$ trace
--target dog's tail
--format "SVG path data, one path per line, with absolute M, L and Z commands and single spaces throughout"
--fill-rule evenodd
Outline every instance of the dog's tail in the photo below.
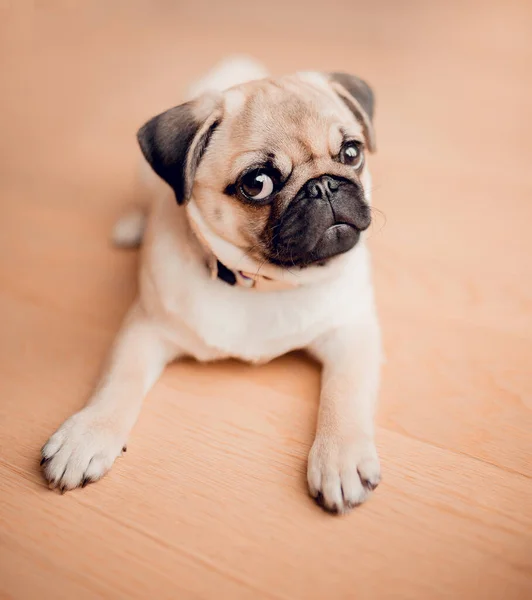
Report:
M 147 211 L 139 207 L 135 207 L 122 215 L 115 224 L 112 231 L 111 239 L 114 246 L 118 248 L 131 249 L 141 247 L 147 220 Z
M 111 240 L 114 246 L 118 248 L 129 249 L 139 248 L 142 243 L 152 203 L 152 199 L 157 186 L 161 181 L 151 168 L 143 156 L 140 156 L 137 168 L 136 179 L 136 187 L 133 202 L 122 214 L 118 219 L 113 228 L 111 235 Z

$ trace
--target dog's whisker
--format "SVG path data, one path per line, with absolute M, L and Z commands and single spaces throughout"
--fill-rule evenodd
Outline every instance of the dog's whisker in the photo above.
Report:
M 252 258 L 251 253 L 261 244 L 257 243 L 247 250 L 244 253 L 241 257 L 238 263 L 236 267 L 238 270 L 241 263 L 241 262 L 247 258 Z
M 259 275 L 260 270 L 264 265 L 267 261 L 265 258 L 258 268 L 256 274 L 255 272 L 255 277 L 256 279 Z
M 378 235 L 384 228 L 387 224 L 387 217 L 383 211 L 373 206 L 369 207 L 371 215 L 377 215 L 381 218 L 383 222 L 379 229 L 375 232 L 375 224 L 373 219 L 372 219 L 370 227 L 371 232 L 367 239 L 371 239 L 374 235 Z

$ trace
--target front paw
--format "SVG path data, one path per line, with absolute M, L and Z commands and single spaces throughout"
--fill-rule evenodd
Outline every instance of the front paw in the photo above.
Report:
M 343 439 L 330 435 L 317 435 L 309 455 L 307 475 L 309 489 L 310 493 L 323 508 L 334 513 L 343 513 L 364 502 L 380 482 L 380 465 L 374 442 L 370 439 Z
M 91 408 L 86 408 L 74 415 L 64 422 L 43 447 L 41 453 L 42 457 L 41 464 L 44 476 L 51 486 L 59 489 L 62 493 L 66 491 L 98 480 L 110 469 L 115 460 L 125 448 L 125 438 L 114 429 L 111 422 L 99 415 Z

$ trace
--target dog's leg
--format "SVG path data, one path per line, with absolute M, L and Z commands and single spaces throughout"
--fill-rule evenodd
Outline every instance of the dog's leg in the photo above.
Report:
M 358 323 L 356 327 L 346 327 L 333 331 L 316 341 L 308 350 L 323 364 L 321 396 L 315 440 L 309 455 L 307 475 L 310 494 L 327 510 L 341 513 L 365 501 L 370 491 L 376 487 L 380 480 L 380 465 L 374 441 L 374 414 L 378 389 L 381 358 L 380 333 L 375 314 L 368 314 L 366 320 Z
M 146 316 L 137 303 L 132 307 L 115 341 L 106 370 L 96 389 L 85 407 L 62 424 L 43 447 L 41 464 L 46 478 L 52 485 L 63 491 L 98 480 L 108 471 L 125 446 L 129 434 L 138 416 L 144 396 L 157 379 L 166 364 L 179 354 L 163 339 L 158 326 Z

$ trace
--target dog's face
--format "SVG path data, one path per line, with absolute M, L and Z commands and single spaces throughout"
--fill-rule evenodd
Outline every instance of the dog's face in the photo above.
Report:
M 139 132 L 138 137 L 143 153 L 157 174 L 173 187 L 178 203 L 185 204 L 192 196 L 207 225 L 219 236 L 258 260 L 289 268 L 320 264 L 353 248 L 362 233 L 370 225 L 370 211 L 368 202 L 366 152 L 374 150 L 373 117 L 373 96 L 369 87 L 357 77 L 340 74 L 305 73 L 283 78 L 254 81 L 231 89 L 220 95 L 206 96 L 169 110 L 148 122 Z

